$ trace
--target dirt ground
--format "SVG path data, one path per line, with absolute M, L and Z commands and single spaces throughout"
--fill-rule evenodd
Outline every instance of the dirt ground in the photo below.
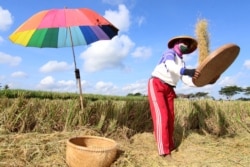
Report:
M 209 135 L 203 135 L 193 132 L 189 134 L 186 138 L 181 141 L 177 149 L 172 152 L 172 160 L 170 161 L 162 158 L 158 155 L 154 137 L 152 133 L 147 132 L 147 133 L 136 134 L 129 139 L 121 134 L 124 134 L 122 133 L 108 137 L 115 140 L 119 146 L 117 158 L 111 166 L 112 167 L 250 167 L 250 134 L 246 132 L 234 136 L 222 137 L 216 137 Z M 0 134 L 0 167 L 41 167 L 45 166 L 62 167 L 67 166 L 65 161 L 66 149 L 66 142 L 68 138 L 84 135 L 101 135 L 89 130 L 85 129 L 78 132 L 57 132 L 50 134 L 27 133 L 27 134 Z

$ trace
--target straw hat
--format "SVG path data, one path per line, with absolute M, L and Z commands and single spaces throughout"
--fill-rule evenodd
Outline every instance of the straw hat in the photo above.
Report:
M 168 44 L 168 48 L 173 48 L 176 42 L 178 42 L 180 40 L 185 40 L 189 42 L 189 52 L 188 50 L 187 54 L 190 53 L 192 53 L 195 49 L 196 51 L 197 45 L 198 44 L 196 40 L 197 39 L 192 38 L 194 37 L 186 36 L 178 36 L 176 37 L 175 37 L 169 40 Z

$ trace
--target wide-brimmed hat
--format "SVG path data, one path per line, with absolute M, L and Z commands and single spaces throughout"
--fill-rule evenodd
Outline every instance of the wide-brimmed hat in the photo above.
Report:
M 169 40 L 168 44 L 168 48 L 173 48 L 176 42 L 178 42 L 180 40 L 184 40 L 189 42 L 189 51 L 188 49 L 187 54 L 190 53 L 191 53 L 195 50 L 196 50 L 198 42 L 197 44 L 197 40 L 190 36 L 177 36 Z

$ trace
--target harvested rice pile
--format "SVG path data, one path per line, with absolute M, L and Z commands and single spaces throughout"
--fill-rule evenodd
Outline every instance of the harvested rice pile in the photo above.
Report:
M 126 129 L 121 129 L 108 137 L 117 141 L 119 145 L 118 157 L 111 167 L 143 167 L 182 166 L 235 166 L 233 167 L 242 166 L 248 166 L 250 163 L 250 134 L 246 132 L 235 136 L 215 137 L 208 134 L 204 136 L 194 132 L 188 134 L 186 138 L 183 139 L 177 149 L 172 153 L 173 161 L 170 162 L 165 160 L 158 156 L 154 138 L 152 133 L 147 132 L 135 135 L 130 138 L 127 138 L 124 132 L 129 131 Z M 23 166 L 27 167 L 42 166 L 61 166 L 59 167 L 67 166 L 65 161 L 66 147 L 66 140 L 72 137 L 84 135 L 101 135 L 93 130 L 85 128 L 84 128 L 71 132 L 59 132 L 48 134 L 29 133 L 21 134 L 0 134 L 0 167 L 10 166 Z
M 198 43 L 198 54 L 199 52 L 198 60 L 198 64 L 201 64 L 204 60 L 209 54 L 209 46 L 210 42 L 208 30 L 208 23 L 206 19 L 199 19 L 196 24 L 195 31 L 196 36 Z

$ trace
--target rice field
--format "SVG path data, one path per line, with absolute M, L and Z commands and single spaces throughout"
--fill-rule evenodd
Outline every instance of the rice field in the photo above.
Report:
M 198 100 L 176 99 L 175 104 L 176 115 L 175 119 L 175 133 L 174 137 L 177 148 L 172 154 L 174 160 L 170 162 L 162 159 L 158 156 L 152 130 L 152 125 L 148 102 L 146 98 L 141 97 L 137 99 L 114 97 L 97 98 L 85 97 L 84 110 L 80 109 L 79 100 L 77 97 L 62 98 L 58 97 L 48 98 L 28 97 L 24 94 L 21 96 L 11 98 L 4 96 L 0 96 L 0 166 L 31 166 L 67 166 L 65 158 L 66 141 L 70 138 L 78 136 L 87 135 L 101 136 L 113 139 L 118 142 L 119 148 L 118 155 L 111 167 L 135 167 L 188 166 L 248 166 L 250 163 L 250 102 L 246 101 L 228 101 Z

